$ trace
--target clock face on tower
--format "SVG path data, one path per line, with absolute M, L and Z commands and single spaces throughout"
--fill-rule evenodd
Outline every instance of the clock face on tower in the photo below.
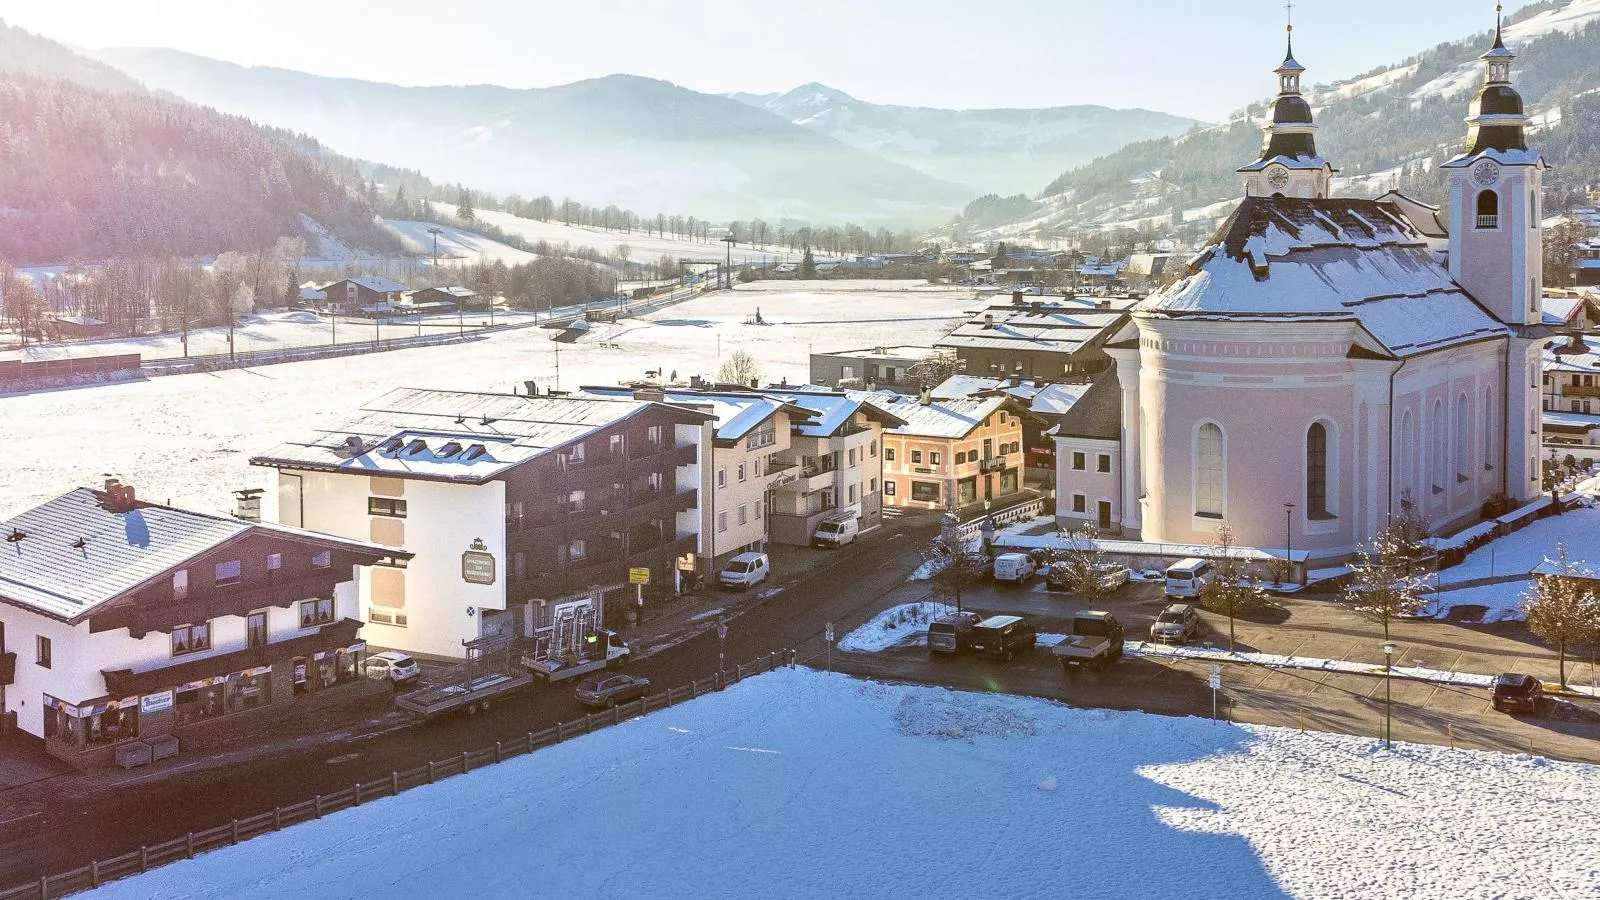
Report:
M 1474 181 L 1481 186 L 1493 185 L 1499 177 L 1499 165 L 1492 160 L 1483 160 L 1473 167 L 1472 174 Z
M 1288 184 L 1289 174 L 1287 169 L 1281 166 L 1272 166 L 1267 171 L 1267 179 L 1270 185 L 1277 189 L 1281 189 Z

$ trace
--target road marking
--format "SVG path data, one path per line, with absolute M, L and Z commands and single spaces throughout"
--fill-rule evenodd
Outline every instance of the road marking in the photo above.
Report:
M 201 765 L 201 760 L 183 765 L 137 777 L 114 782 L 111 783 L 114 785 L 123 785 L 145 780 L 162 777 L 180 771 Z
M 35 817 L 40 816 L 41 812 L 35 812 L 0 821 L 0 825 L 5 825 Z
M 743 752 L 762 754 L 781 755 L 781 751 L 756 748 L 728 746 L 726 749 Z

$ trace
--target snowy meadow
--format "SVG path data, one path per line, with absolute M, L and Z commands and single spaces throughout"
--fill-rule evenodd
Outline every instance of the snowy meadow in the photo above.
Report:
M 1404 743 L 1387 752 L 1368 739 L 1130 713 L 1073 709 L 1054 702 L 869 682 L 799 668 L 768 673 L 707 697 L 524 757 L 114 883 L 88 896 L 111 898 L 261 898 L 320 894 L 333 883 L 348 897 L 404 889 L 409 896 L 550 897 L 1104 897 L 1108 898 L 1443 897 L 1572 897 L 1600 895 L 1600 822 L 1592 815 L 1600 768 Z

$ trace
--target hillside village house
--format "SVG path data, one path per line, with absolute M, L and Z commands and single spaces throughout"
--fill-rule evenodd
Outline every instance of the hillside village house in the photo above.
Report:
M 326 304 L 334 311 L 349 315 L 360 314 L 372 315 L 390 310 L 400 302 L 405 286 L 399 282 L 382 276 L 367 276 L 337 281 L 322 288 Z
M 407 554 L 361 541 L 178 509 L 137 499 L 132 487 L 109 480 L 104 490 L 78 489 L 0 524 L 7 540 L 0 558 L 0 705 L 9 724 L 43 740 L 47 752 L 76 766 L 142 763 L 177 752 L 177 740 L 228 736 L 241 726 L 280 716 L 326 689 L 360 679 L 365 649 L 357 600 L 360 568 L 380 563 L 402 564 Z
M 812 417 L 811 413 L 783 399 L 757 393 L 594 387 L 584 387 L 584 394 L 597 397 L 646 398 L 708 414 L 701 446 L 709 449 L 709 457 L 702 466 L 700 540 L 703 568 L 712 572 L 738 552 L 765 550 L 769 538 L 768 519 L 775 485 L 794 477 L 793 467 L 778 464 L 778 457 L 790 450 L 792 422 Z
M 359 597 L 367 635 L 374 644 L 437 657 L 462 658 L 466 642 L 499 635 L 526 637 L 548 628 L 557 612 L 609 601 L 614 612 L 629 602 L 629 569 L 647 568 L 652 591 L 676 590 L 679 570 L 696 565 L 702 510 L 702 430 L 709 413 L 634 399 L 528 396 L 407 389 L 392 390 L 340 423 L 317 429 L 252 459 L 251 464 L 276 468 L 279 517 L 285 522 L 413 552 L 406 565 L 374 568 Z
M 1600 334 L 1555 341 L 1544 351 L 1543 372 L 1543 435 L 1547 445 L 1570 444 L 1591 447 L 1600 446 Z M 1583 454 L 1573 450 L 1577 458 L 1583 458 Z
M 1008 395 L 938 400 L 925 390 L 918 397 L 882 392 L 848 392 L 849 396 L 873 404 L 906 423 L 885 430 L 883 452 L 884 504 L 894 507 L 934 510 L 958 509 L 969 504 L 998 501 L 1022 490 L 1023 424 L 1026 407 Z
M 802 393 L 774 394 L 814 413 L 811 417 L 791 419 L 791 444 L 774 458 L 785 477 L 776 483 L 769 508 L 772 539 L 783 544 L 808 545 L 817 525 L 828 516 L 851 513 L 863 532 L 882 523 L 885 429 L 905 425 L 905 421 L 852 393 L 808 389 Z
M 1058 298 L 1025 300 L 1021 292 L 1014 294 L 1010 303 L 992 303 L 935 343 L 935 348 L 953 353 L 964 365 L 963 372 L 975 376 L 1006 377 L 1010 376 L 1058 382 L 1087 382 L 1112 364 L 1102 345 L 1127 319 L 1127 310 L 1137 301 L 1119 298 Z
M 960 399 L 973 397 L 1010 396 L 1026 407 L 1031 414 L 1023 421 L 1024 483 L 1053 487 L 1055 481 L 1055 444 L 1048 433 L 1092 386 L 1086 383 L 1052 383 L 1037 379 L 984 377 L 958 374 L 951 376 L 932 389 L 931 396 L 935 399 Z
M 1121 401 L 1114 432 L 1108 419 L 1089 427 L 1061 424 L 1057 496 L 1111 501 L 1113 526 L 1144 541 L 1183 544 L 1211 542 L 1222 523 L 1231 525 L 1240 544 L 1294 557 L 1308 565 L 1335 564 L 1409 506 L 1443 534 L 1478 519 L 1486 502 L 1524 503 L 1540 493 L 1540 358 L 1552 331 L 1543 324 L 1540 184 L 1546 161 L 1526 143 L 1523 103 L 1509 82 L 1513 55 L 1499 39 L 1484 57 L 1484 82 L 1470 104 L 1466 149 L 1442 166 L 1450 183 L 1448 264 L 1439 262 L 1425 234 L 1397 203 L 1331 198 L 1333 166 L 1316 153 L 1311 108 L 1299 90 L 1303 68 L 1290 54 L 1277 69 L 1279 90 L 1259 157 L 1240 169 L 1246 189 L 1242 203 L 1176 283 L 1144 300 L 1105 348 L 1117 364 L 1101 378 L 1114 380 Z M 1076 438 L 1103 440 L 1087 470 L 1071 469 Z M 1115 446 L 1109 474 L 1098 466 L 1100 447 Z M 1120 488 L 1106 484 L 1106 474 L 1121 476 Z
M 930 347 L 916 346 L 876 346 L 878 347 L 810 354 L 809 369 L 809 380 L 811 384 L 833 388 L 871 386 L 871 387 L 912 388 L 919 386 L 911 374 L 912 367 L 926 358 L 943 353 Z

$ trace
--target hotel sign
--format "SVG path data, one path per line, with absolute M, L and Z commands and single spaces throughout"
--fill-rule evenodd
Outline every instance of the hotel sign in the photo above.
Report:
M 483 541 L 479 539 L 473 541 L 470 549 L 463 553 L 461 563 L 463 580 L 469 584 L 490 585 L 496 583 L 497 569 L 495 557 L 489 553 Z
M 151 714 L 166 711 L 172 709 L 174 701 L 174 693 L 170 690 L 155 694 L 148 694 L 141 697 L 140 702 L 140 714 Z

